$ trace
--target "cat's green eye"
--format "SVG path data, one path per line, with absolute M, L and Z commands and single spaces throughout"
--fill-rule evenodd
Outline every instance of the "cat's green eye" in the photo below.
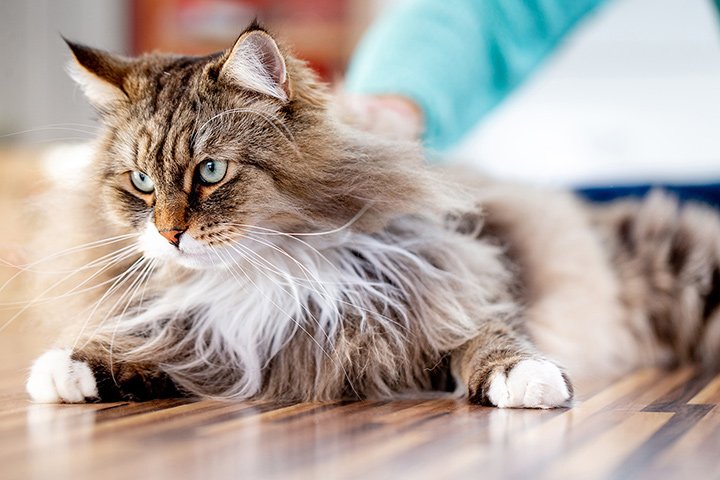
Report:
M 214 184 L 220 182 L 226 175 L 228 165 L 226 161 L 221 160 L 207 159 L 199 164 L 197 171 L 200 181 L 204 184 Z
M 134 171 L 130 173 L 130 178 L 133 185 L 137 190 L 143 193 L 149 194 L 153 192 L 155 188 L 154 182 L 151 180 L 149 176 L 142 172 L 138 171 Z

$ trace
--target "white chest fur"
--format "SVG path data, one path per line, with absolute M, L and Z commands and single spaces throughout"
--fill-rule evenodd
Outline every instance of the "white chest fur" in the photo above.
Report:
M 261 389 L 263 368 L 296 335 L 309 335 L 320 350 L 329 352 L 344 322 L 351 317 L 360 329 L 368 322 L 380 323 L 385 330 L 405 339 L 409 330 L 421 333 L 432 347 L 438 351 L 455 348 L 477 330 L 479 324 L 490 316 L 507 314 L 515 307 L 505 300 L 509 275 L 499 260 L 500 250 L 476 240 L 408 219 L 395 232 L 370 235 L 345 231 L 323 236 L 264 236 L 261 240 L 245 239 L 231 248 L 216 252 L 217 268 L 194 271 L 183 280 L 166 287 L 130 317 L 121 319 L 121 330 L 151 332 L 148 344 L 162 342 L 162 337 L 183 328 L 182 348 L 194 352 L 181 363 L 167 367 L 178 371 L 195 369 L 204 363 L 209 369 L 221 359 L 224 366 L 235 365 L 243 378 L 226 394 L 238 397 L 252 396 Z

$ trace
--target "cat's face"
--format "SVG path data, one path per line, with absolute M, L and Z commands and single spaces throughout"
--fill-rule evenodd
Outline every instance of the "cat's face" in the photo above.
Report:
M 310 168 L 305 158 L 314 152 L 301 151 L 297 137 L 318 136 L 323 116 L 322 94 L 312 98 L 315 83 L 295 60 L 299 78 L 291 85 L 285 58 L 272 38 L 262 30 L 251 26 L 229 51 L 205 57 L 181 57 L 154 55 L 130 59 L 113 57 L 103 52 L 71 44 L 77 63 L 75 76 L 100 112 L 106 128 L 97 159 L 102 200 L 111 220 L 140 233 L 140 245 L 146 257 L 172 260 L 189 267 L 206 267 L 225 263 L 236 252 L 238 239 L 248 234 L 259 234 L 298 222 L 313 187 L 313 175 L 299 175 L 299 171 Z

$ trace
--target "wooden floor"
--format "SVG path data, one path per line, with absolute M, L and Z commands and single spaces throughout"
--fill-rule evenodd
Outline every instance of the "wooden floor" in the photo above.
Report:
M 87 405 L 32 405 L 25 396 L 23 384 L 30 362 L 53 338 L 22 318 L 0 332 L 0 479 L 171 479 L 262 478 L 275 479 L 394 478 L 433 479 L 451 478 L 582 479 L 588 478 L 699 479 L 720 478 L 720 377 L 701 376 L 690 370 L 668 372 L 644 370 L 614 383 L 582 386 L 574 408 L 548 411 L 490 409 L 438 397 L 399 401 L 285 405 L 262 403 L 225 404 L 211 401 L 193 402 L 185 400 Z M 8 180 L 21 162 L 0 161 L 0 256 L 22 259 L 23 234 L 17 205 L 27 192 Z M 0 293 L 0 303 L 18 299 L 12 285 Z M 0 326 L 13 311 L 0 310 Z M 0 269 L 0 282 L 11 272 Z
M 25 334 L 3 335 L 0 341 L 0 479 L 99 478 L 104 479 L 267 478 L 274 479 L 389 478 L 435 479 L 448 478 L 648 478 L 720 478 L 720 377 L 697 377 L 690 369 L 670 373 L 651 370 L 640 372 L 583 397 L 571 410 L 503 410 L 472 406 L 464 402 L 440 398 L 393 401 L 286 405 L 254 402 L 227 404 L 211 401 L 191 402 L 184 400 L 86 405 L 30 405 L 22 389 L 31 350 Z

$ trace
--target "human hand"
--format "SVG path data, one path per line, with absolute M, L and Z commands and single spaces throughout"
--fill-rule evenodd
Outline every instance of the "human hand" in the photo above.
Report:
M 419 140 L 424 130 L 423 119 L 421 110 L 417 104 L 408 98 L 397 95 L 340 95 L 341 118 L 363 130 L 397 140 Z

